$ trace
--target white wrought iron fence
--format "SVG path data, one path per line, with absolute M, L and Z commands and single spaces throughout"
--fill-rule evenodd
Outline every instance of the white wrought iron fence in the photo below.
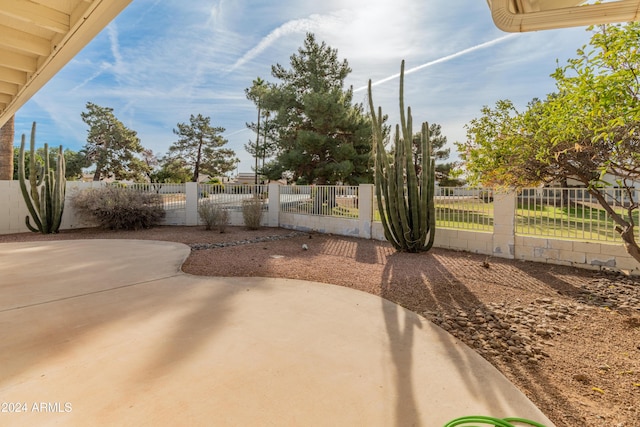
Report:
M 463 229 L 482 231 L 493 231 L 494 217 L 493 190 L 483 188 L 471 187 L 436 187 L 434 196 L 436 220 L 436 227 Z
M 485 188 L 453 187 L 436 187 L 434 197 L 436 221 L 436 226 L 445 228 L 464 229 L 483 231 L 492 231 L 494 221 L 493 216 L 494 212 L 493 205 L 493 191 Z M 374 221 L 381 221 L 376 198 L 374 201 Z
M 517 234 L 543 237 L 610 242 L 619 242 L 620 238 L 614 222 L 592 194 L 586 188 L 527 188 L 518 193 L 515 214 L 515 230 Z M 489 232 L 493 230 L 494 218 L 493 190 L 484 188 L 436 187 L 435 202 L 436 223 L 437 227 Z M 359 215 L 359 188 L 355 186 L 294 186 L 279 186 L 280 200 L 280 212 L 357 219 Z M 242 212 L 242 202 L 257 196 L 264 201 L 263 210 L 268 211 L 268 185 L 243 185 L 227 184 L 198 184 L 198 202 L 211 201 L 233 212 Z M 163 196 L 165 210 L 178 212 L 186 209 L 186 184 L 134 183 L 112 183 L 137 191 L 154 192 Z M 626 217 L 628 204 L 638 201 L 639 190 L 633 190 L 630 197 L 622 188 L 602 189 L 603 196 L 617 212 Z M 373 221 L 380 221 L 377 203 L 374 195 L 373 206 Z M 640 221 L 637 209 L 632 218 L 636 226 Z
M 186 186 L 182 183 L 113 183 L 109 185 L 120 186 L 132 190 L 159 194 L 162 196 L 165 210 L 177 210 L 186 208 Z
M 530 188 L 521 190 L 518 196 L 518 204 L 516 212 L 516 234 L 569 239 L 576 239 L 590 241 L 619 242 L 620 238 L 615 223 L 595 197 L 586 188 Z M 630 198 L 624 189 L 616 188 L 599 190 L 609 205 L 619 214 L 628 219 L 627 207 L 633 202 L 638 200 L 637 194 L 638 190 L 632 190 Z M 632 215 L 633 222 L 638 225 L 638 212 L 636 209 Z
M 260 198 L 263 202 L 263 211 L 268 211 L 268 185 L 222 184 L 198 184 L 198 194 L 199 202 L 208 201 L 221 205 L 225 209 L 231 211 L 242 211 L 242 207 L 243 201 L 255 198 Z
M 359 216 L 358 199 L 359 195 L 359 186 L 323 186 L 293 185 L 293 186 L 280 186 L 280 206 L 281 212 L 309 215 L 318 215 L 357 219 Z

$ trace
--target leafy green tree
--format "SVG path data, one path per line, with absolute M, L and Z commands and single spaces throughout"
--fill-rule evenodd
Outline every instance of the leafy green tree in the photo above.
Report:
M 155 171 L 159 168 L 160 164 L 160 160 L 158 158 L 151 149 L 144 149 L 141 154 L 141 158 L 147 167 L 146 174 L 150 182 L 154 182 L 153 176 Z
M 87 141 L 83 150 L 89 162 L 95 166 L 93 181 L 99 181 L 106 178 L 113 178 L 117 180 L 142 180 L 146 174 L 146 165 L 137 155 L 144 151 L 136 132 L 128 128 L 114 116 L 112 108 L 104 107 L 88 102 L 86 106 L 87 111 L 81 113 L 82 120 L 89 126 Z
M 441 125 L 432 122 L 429 126 L 429 133 L 432 145 L 433 157 L 437 160 L 445 160 L 449 158 L 450 154 L 450 148 L 445 148 L 447 141 L 447 137 L 442 134 Z M 412 143 L 412 149 L 415 157 L 414 162 L 416 165 L 420 163 L 422 154 L 421 151 L 421 134 L 419 133 L 414 135 Z
M 447 137 L 442 134 L 441 125 L 432 122 L 429 126 L 429 133 L 432 145 L 433 156 L 437 162 L 448 159 L 450 155 L 450 148 L 446 147 L 447 141 Z M 455 163 L 438 163 L 436 166 L 436 179 L 440 187 L 456 186 L 460 186 L 464 183 L 454 176 Z M 416 175 L 421 173 L 420 167 L 422 155 L 421 150 L 421 137 L 419 133 L 414 136 L 412 143 L 412 148 L 414 155 L 414 164 L 416 171 Z
M 164 158 L 160 163 L 158 169 L 154 169 L 150 174 L 149 179 L 154 183 L 183 183 L 191 181 L 192 177 L 192 170 L 180 159 L 176 158 L 170 159 Z
M 569 59 L 565 67 L 558 67 L 552 76 L 556 81 L 557 92 L 549 95 L 543 100 L 534 99 L 523 112 L 519 112 L 509 100 L 499 101 L 494 108 L 485 107 L 481 110 L 482 116 L 470 122 L 467 128 L 468 142 L 457 145 L 470 177 L 488 184 L 498 184 L 519 187 L 544 182 L 565 182 L 571 178 L 582 183 L 614 221 L 628 253 L 640 262 L 640 249 L 635 239 L 635 223 L 633 213 L 639 207 L 633 182 L 640 180 L 640 81 L 638 77 L 640 66 L 640 24 L 635 22 L 623 25 L 608 25 L 589 28 L 593 33 L 589 45 L 577 50 L 577 58 Z M 613 198 L 607 189 L 614 185 L 622 189 L 623 198 Z M 615 209 L 624 205 L 625 212 Z
M 274 127 L 277 152 L 274 160 L 265 165 L 263 172 L 271 179 L 278 179 L 284 176 L 296 181 L 320 184 L 372 182 L 371 139 L 371 121 L 364 112 L 362 105 L 352 103 L 353 93 L 352 88 L 344 90 L 344 80 L 351 71 L 346 60 L 339 61 L 336 50 L 323 43 L 318 44 L 313 34 L 307 34 L 303 46 L 290 58 L 291 68 L 287 69 L 278 63 L 272 67 L 272 74 L 280 83 L 269 85 L 269 90 L 263 99 L 263 108 L 274 113 L 271 121 Z
M 83 172 L 83 168 L 89 167 L 90 165 L 82 151 L 77 152 L 70 149 L 64 149 L 65 167 L 65 178 L 69 181 L 78 180 L 82 178 Z M 20 148 L 14 148 L 13 161 L 14 166 L 13 177 L 14 180 L 18 180 L 18 165 Z M 36 161 L 43 165 L 44 165 L 44 148 L 41 147 L 36 150 Z M 57 153 L 55 150 L 49 152 L 50 164 L 57 164 Z M 28 175 L 30 166 L 28 162 L 25 166 L 25 171 Z
M 82 150 L 78 151 L 74 151 L 70 149 L 64 149 L 65 167 L 65 174 L 67 180 L 78 180 L 82 178 L 83 174 L 83 169 L 89 167 L 90 165 L 86 155 Z
M 165 163 L 155 155 L 151 149 L 145 149 L 142 153 L 142 159 L 146 164 L 148 169 L 146 174 L 148 180 L 151 184 L 151 188 L 155 189 L 158 194 L 165 183 L 183 183 L 190 180 L 190 171 L 185 167 L 181 168 L 173 167 L 175 165 Z M 174 163 L 179 163 L 179 161 L 175 161 Z
M 457 168 L 458 164 L 451 162 L 446 163 L 436 164 L 435 173 L 437 182 L 440 187 L 458 187 L 464 185 L 464 181 L 458 178 L 459 172 L 460 172 Z
M 171 145 L 164 161 L 173 164 L 179 164 L 191 170 L 191 181 L 196 182 L 201 174 L 207 174 L 211 176 L 221 175 L 234 170 L 238 161 L 233 150 L 222 148 L 228 141 L 220 135 L 226 130 L 221 127 L 212 127 L 210 117 L 190 115 L 190 123 L 178 123 L 178 128 L 173 131 L 180 139 Z

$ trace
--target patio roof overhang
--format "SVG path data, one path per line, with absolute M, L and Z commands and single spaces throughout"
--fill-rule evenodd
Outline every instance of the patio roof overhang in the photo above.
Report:
M 0 127 L 84 47 L 113 19 L 133 0 L 0 0 Z
M 590 4 L 585 0 L 487 0 L 495 25 L 500 29 L 507 32 L 522 32 L 612 23 L 635 21 L 639 19 L 640 5 L 640 0 L 625 0 L 611 1 L 598 4 Z

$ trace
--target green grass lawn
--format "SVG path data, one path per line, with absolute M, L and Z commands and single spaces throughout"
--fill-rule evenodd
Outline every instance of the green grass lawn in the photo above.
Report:
M 436 202 L 436 226 L 445 228 L 464 229 L 483 231 L 493 231 L 494 203 L 486 203 L 480 200 L 464 200 L 451 203 Z
M 480 200 L 457 200 L 453 201 L 436 201 L 436 226 L 441 228 L 464 229 L 492 232 L 493 228 L 493 203 L 485 203 Z M 380 221 L 380 215 L 376 204 L 374 207 L 374 221 Z
M 620 237 L 616 231 L 614 223 L 600 206 L 596 204 L 578 203 L 574 202 L 570 207 L 562 207 L 545 204 L 530 205 L 519 203 L 516 212 L 516 234 L 531 235 L 591 241 L 620 241 Z M 493 230 L 494 204 L 482 202 L 478 200 L 465 200 L 446 203 L 436 202 L 436 226 L 443 228 L 476 230 L 489 232 Z M 638 212 L 634 212 L 634 220 L 637 225 L 640 219 Z M 617 212 L 626 215 L 626 211 L 618 207 Z M 379 213 L 375 211 L 375 220 L 379 220 Z
M 604 210 L 599 205 L 592 203 L 573 202 L 570 206 L 555 206 L 547 204 L 539 204 L 534 207 L 527 204 L 520 203 L 516 212 L 516 230 L 517 234 L 538 235 L 584 240 L 620 241 L 619 235 L 615 230 L 615 225 Z M 626 211 L 619 207 L 616 211 L 626 217 Z M 638 223 L 638 212 L 636 211 L 633 216 L 634 222 Z

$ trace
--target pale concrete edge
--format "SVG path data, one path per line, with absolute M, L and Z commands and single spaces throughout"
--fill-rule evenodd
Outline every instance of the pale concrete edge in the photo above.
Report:
M 502 390 L 504 397 L 514 393 L 520 394 L 530 405 L 530 410 L 535 413 L 538 422 L 544 422 L 547 427 L 556 427 L 549 418 L 527 397 L 525 393 L 510 381 L 506 376 L 469 346 L 423 316 L 383 297 L 359 290 L 329 283 L 296 279 L 265 277 L 211 276 L 199 276 L 183 273 L 184 275 L 203 280 L 209 279 L 222 280 L 233 285 L 242 283 L 257 286 L 265 284 L 316 286 L 331 288 L 339 292 L 350 294 L 358 293 L 360 298 L 382 301 L 384 305 L 399 308 L 406 316 L 415 318 L 421 325 L 426 325 L 438 338 L 441 342 L 451 345 L 455 345 L 457 349 L 463 352 L 467 358 L 475 364 L 483 364 L 485 369 L 489 369 L 495 378 L 507 385 L 512 390 Z
M 0 242 L 0 247 L 11 245 L 17 247 L 36 247 L 46 245 L 54 245 L 56 246 L 66 244 L 70 242 L 115 242 L 127 242 L 131 244 L 157 246 L 171 246 L 175 247 L 179 254 L 175 261 L 177 266 L 175 272 L 177 274 L 189 275 L 182 271 L 182 267 L 189 256 L 191 252 L 190 246 L 182 243 L 156 240 L 126 239 L 73 239 L 71 240 L 32 241 L 28 242 Z M 193 276 L 196 277 L 206 277 L 204 276 Z

